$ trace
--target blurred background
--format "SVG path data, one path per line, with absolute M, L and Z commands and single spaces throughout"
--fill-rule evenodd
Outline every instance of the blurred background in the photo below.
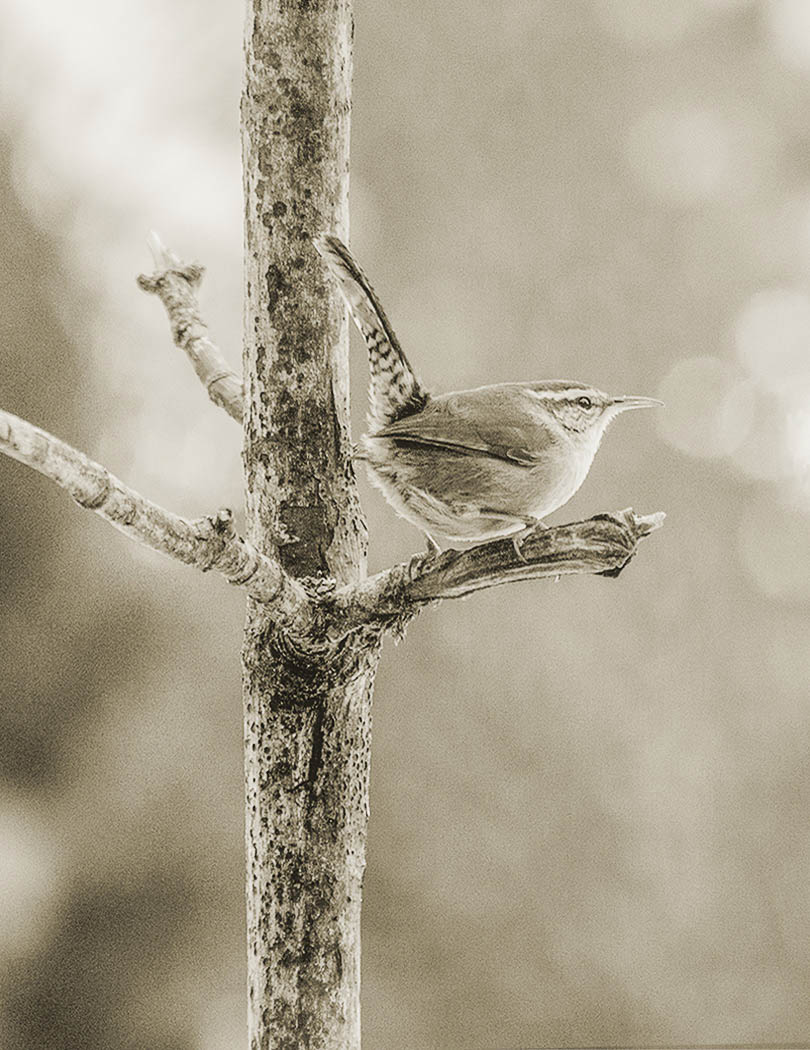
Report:
M 505 587 L 426 611 L 384 655 L 376 689 L 371 826 L 364 912 L 364 1045 L 370 1050 L 433 1050 L 810 1040 L 810 153 L 810 4 L 803 0 L 462 0 L 441 4 L 356 0 L 351 242 L 427 387 L 438 391 L 508 380 L 576 378 L 612 392 L 661 396 L 666 410 L 626 415 L 611 429 L 585 485 L 555 521 L 626 507 L 669 515 L 619 580 L 575 578 Z M 0 456 L 0 1046 L 9 1050 L 221 1050 L 245 1046 L 239 592 L 132 544 L 31 471 Z M 0 404 L 79 446 L 153 499 L 189 516 L 241 503 L 238 428 L 208 404 L 185 359 L 172 347 L 161 304 L 136 290 L 135 274 L 151 268 L 144 237 L 154 227 L 179 254 L 205 262 L 204 311 L 228 358 L 240 361 L 241 221 L 238 119 L 243 5 L 200 1 L 0 0 Z M 421 548 L 423 540 L 361 479 L 374 571 Z M 366 375 L 364 348 L 353 332 L 353 424 L 363 428 Z

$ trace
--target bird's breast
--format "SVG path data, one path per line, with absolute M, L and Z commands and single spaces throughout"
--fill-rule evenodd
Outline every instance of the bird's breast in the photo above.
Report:
M 571 447 L 568 443 L 562 443 L 531 469 L 534 502 L 531 512 L 532 516 L 543 518 L 566 503 L 582 485 L 588 473 L 594 457 L 595 449 Z

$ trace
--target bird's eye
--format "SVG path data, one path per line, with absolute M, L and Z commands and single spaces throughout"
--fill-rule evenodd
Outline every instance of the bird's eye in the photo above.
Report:
M 577 405 L 584 410 L 590 410 L 593 406 L 593 402 L 588 396 L 582 396 L 577 399 Z

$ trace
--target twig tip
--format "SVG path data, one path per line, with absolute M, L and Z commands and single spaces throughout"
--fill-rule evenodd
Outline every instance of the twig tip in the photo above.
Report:
M 647 515 L 641 515 L 637 517 L 638 524 L 644 528 L 646 534 L 662 527 L 666 518 L 666 513 L 662 511 L 658 511 Z
M 165 268 L 165 262 L 164 258 L 166 249 L 158 233 L 154 230 L 150 230 L 147 239 L 147 245 L 152 256 L 153 262 L 156 269 Z
M 151 230 L 147 237 L 147 245 L 152 256 L 154 265 L 156 270 L 161 271 L 180 267 L 180 261 L 176 255 L 164 244 L 160 236 L 155 230 Z

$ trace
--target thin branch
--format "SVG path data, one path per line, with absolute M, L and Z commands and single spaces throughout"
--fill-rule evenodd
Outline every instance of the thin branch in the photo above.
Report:
M 292 620 L 308 608 L 308 598 L 302 586 L 287 575 L 275 560 L 263 555 L 237 534 L 229 509 L 195 520 L 184 519 L 151 502 L 125 485 L 103 467 L 61 440 L 20 418 L 0 410 L 0 451 L 38 471 L 66 490 L 80 506 L 93 511 L 124 533 L 150 547 L 203 571 L 216 570 L 232 584 L 242 587 L 257 600 L 271 604 L 281 617 Z
M 640 540 L 662 525 L 665 517 L 663 511 L 642 517 L 628 509 L 611 515 L 601 514 L 587 520 L 537 530 L 522 542 L 520 559 L 511 540 L 505 539 L 479 545 L 464 551 L 448 550 L 437 556 L 428 554 L 383 571 L 358 584 L 343 588 L 329 597 L 327 602 L 338 618 L 338 630 L 347 632 L 364 625 L 390 618 L 395 626 L 403 624 L 415 614 L 421 605 L 443 598 L 463 597 L 479 590 L 508 582 L 573 574 L 618 575 L 635 554 Z
M 202 321 L 197 293 L 205 269 L 198 264 L 185 264 L 163 244 L 154 230 L 148 240 L 156 269 L 152 275 L 140 275 L 136 281 L 142 290 L 158 295 L 166 310 L 175 344 L 186 353 L 210 399 L 239 423 L 243 420 L 243 386 L 241 376 L 230 367 L 219 349 L 207 336 L 207 325 Z

